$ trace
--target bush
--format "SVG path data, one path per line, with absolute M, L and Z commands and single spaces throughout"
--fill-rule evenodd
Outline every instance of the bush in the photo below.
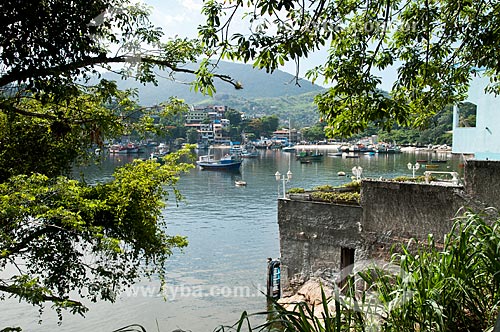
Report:
M 231 327 L 222 327 L 217 331 L 261 331 L 348 332 L 375 331 L 388 332 L 411 331 L 435 331 L 476 332 L 493 330 L 500 305 L 500 236 L 500 218 L 493 222 L 484 220 L 481 216 L 468 212 L 458 219 L 445 240 L 444 247 L 436 246 L 431 235 L 425 246 L 421 245 L 416 252 L 409 251 L 408 246 L 402 245 L 401 253 L 393 255 L 391 262 L 397 269 L 391 272 L 386 269 L 370 266 L 354 275 L 347 278 L 346 285 L 342 293 L 337 287 L 332 298 L 326 298 L 323 291 L 321 309 L 321 314 L 315 313 L 315 308 L 304 302 L 298 303 L 292 311 L 275 302 L 269 312 L 256 314 L 267 316 L 267 321 L 255 328 L 251 327 L 250 315 L 245 312 L 238 323 Z M 369 287 L 361 290 L 356 289 L 355 277 L 364 281 Z
M 305 189 L 303 188 L 292 188 L 288 190 L 287 193 L 291 194 L 296 193 L 305 193 Z
M 343 187 L 348 188 L 350 188 L 359 193 L 361 190 L 361 181 L 359 180 L 354 180 L 350 182 L 343 185 Z
M 360 193 L 350 192 L 343 193 L 339 192 L 320 192 L 318 191 L 311 194 L 311 199 L 321 201 L 333 203 L 342 203 L 355 204 L 359 204 L 360 198 Z
M 333 191 L 335 187 L 331 186 L 333 185 L 324 185 L 318 186 L 313 188 L 313 191 L 320 191 L 324 192 Z

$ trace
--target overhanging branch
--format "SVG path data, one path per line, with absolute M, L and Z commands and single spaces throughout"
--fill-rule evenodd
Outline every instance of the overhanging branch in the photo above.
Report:
M 67 298 L 44 294 L 37 294 L 36 299 L 37 302 L 49 302 L 60 303 L 65 302 L 67 307 L 67 302 L 73 307 L 77 307 L 86 308 L 81 302 Z M 25 293 L 26 293 L 26 289 L 15 285 L 0 285 L 0 292 L 4 292 L 7 293 L 24 298 L 28 300 L 28 302 L 32 303 Z M 32 304 L 37 304 L 36 302 Z
M 149 56 L 118 56 L 114 57 L 98 56 L 100 57 L 87 58 L 74 62 L 51 67 L 26 70 L 13 70 L 0 77 L 0 87 L 4 86 L 11 83 L 19 82 L 23 82 L 31 78 L 51 76 L 59 75 L 66 72 L 71 72 L 81 68 L 92 67 L 90 66 L 115 63 L 136 62 L 143 62 L 165 67 L 175 72 L 187 73 L 196 75 L 198 71 L 189 69 L 176 67 L 176 64 L 169 61 Z M 233 79 L 229 76 L 215 73 L 213 76 L 232 85 L 237 89 L 241 89 L 242 88 L 241 84 Z

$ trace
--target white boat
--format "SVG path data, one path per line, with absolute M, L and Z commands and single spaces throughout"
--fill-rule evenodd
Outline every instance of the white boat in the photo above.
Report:
M 235 183 L 236 186 L 245 186 L 248 184 L 244 181 L 240 180 L 236 180 Z
M 121 144 L 114 144 L 109 147 L 109 152 L 112 154 L 127 154 L 128 152 L 127 147 Z
M 245 150 L 247 149 L 242 150 L 241 155 L 242 158 L 255 158 L 259 156 L 259 153 L 255 148 L 251 151 Z

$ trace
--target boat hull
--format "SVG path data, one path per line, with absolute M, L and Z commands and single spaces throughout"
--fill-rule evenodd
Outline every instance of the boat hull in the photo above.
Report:
M 242 162 L 241 161 L 237 161 L 229 163 L 211 162 L 206 162 L 198 161 L 197 164 L 199 166 L 203 169 L 210 170 L 236 170 L 240 168 Z

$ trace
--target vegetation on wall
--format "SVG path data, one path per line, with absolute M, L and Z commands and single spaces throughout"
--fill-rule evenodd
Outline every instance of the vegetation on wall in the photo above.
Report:
M 333 203 L 346 204 L 359 204 L 360 198 L 360 194 L 353 192 L 335 192 L 315 191 L 311 193 L 311 200 L 318 201 Z
M 337 288 L 333 297 L 327 298 L 323 291 L 322 304 L 315 308 L 304 302 L 298 303 L 292 311 L 279 304 L 273 301 L 272 310 L 266 313 L 266 322 L 254 327 L 255 315 L 244 313 L 239 321 L 232 327 L 222 327 L 217 331 L 259 331 L 277 328 L 289 331 L 316 332 L 335 331 L 377 331 L 388 332 L 411 331 L 443 331 L 472 332 L 493 331 L 500 306 L 500 263 L 498 259 L 500 252 L 500 220 L 497 216 L 492 219 L 468 212 L 457 219 L 453 228 L 447 236 L 443 247 L 436 245 L 432 236 L 415 251 L 409 249 L 411 242 L 402 246 L 398 253 L 392 256 L 390 269 L 370 265 L 348 278 L 342 291 Z M 364 288 L 356 287 L 362 282 L 366 284 Z

